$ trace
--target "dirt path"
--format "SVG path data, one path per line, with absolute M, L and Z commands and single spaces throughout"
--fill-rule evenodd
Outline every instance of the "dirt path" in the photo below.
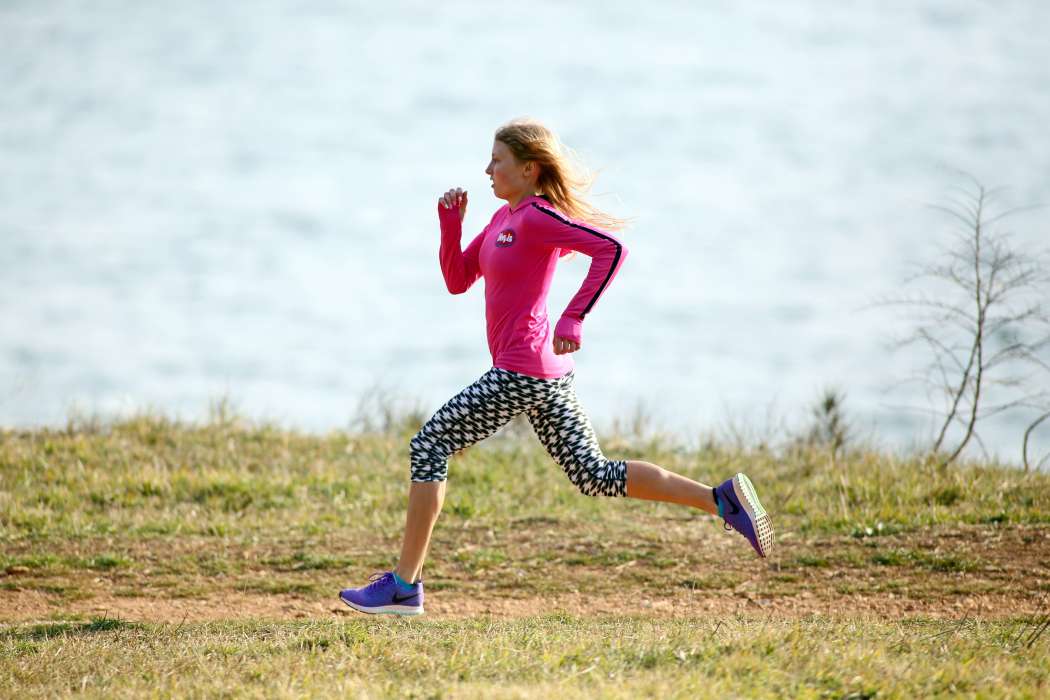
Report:
M 440 620 L 481 616 L 514 617 L 553 613 L 680 617 L 700 617 L 738 613 L 793 618 L 814 614 L 887 619 L 905 616 L 1001 618 L 1050 613 L 1050 527 L 973 527 L 863 540 L 841 536 L 782 542 L 777 557 L 766 562 L 743 558 L 726 563 L 717 548 L 685 565 L 660 565 L 634 560 L 614 566 L 584 566 L 556 558 L 534 567 L 531 587 L 505 584 L 529 552 L 515 552 L 503 569 L 468 571 L 446 565 L 426 600 L 426 618 Z M 284 572 L 251 570 L 234 575 L 177 577 L 196 581 L 194 592 L 171 595 L 149 568 L 122 572 L 70 571 L 48 575 L 16 566 L 0 576 L 0 624 L 106 615 L 133 621 L 174 623 L 247 618 L 281 620 L 306 619 L 344 619 L 361 615 L 338 601 L 338 589 L 347 583 L 345 571 Z M 302 585 L 291 592 L 259 592 L 258 580 L 285 582 L 297 576 Z M 548 577 L 561 584 L 539 594 L 534 583 Z M 146 554 L 129 552 L 143 562 Z
M 776 599 L 718 595 L 707 592 L 655 598 L 629 594 L 594 596 L 579 594 L 525 598 L 475 597 L 450 592 L 430 595 L 426 603 L 427 619 L 447 620 L 480 616 L 517 617 L 555 613 L 674 617 L 700 617 L 713 614 L 767 614 L 789 619 L 813 614 L 888 619 L 904 616 L 948 618 L 970 617 L 995 618 L 1047 613 L 1045 600 L 991 594 L 965 596 L 929 601 L 916 601 L 892 595 L 874 595 L 819 597 L 813 595 Z M 216 595 L 200 599 L 129 598 L 104 595 L 56 606 L 48 595 L 35 591 L 5 592 L 1 617 L 7 623 L 82 617 L 104 616 L 132 621 L 170 623 L 250 618 L 279 620 L 354 617 L 360 615 L 337 600 L 334 590 L 330 600 L 318 600 L 283 594 Z

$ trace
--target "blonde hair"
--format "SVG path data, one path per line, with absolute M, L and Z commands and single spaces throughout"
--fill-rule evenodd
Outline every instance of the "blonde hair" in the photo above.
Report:
M 569 217 L 609 230 L 622 230 L 628 222 L 605 213 L 588 202 L 585 197 L 596 178 L 583 167 L 576 153 L 562 144 L 554 133 L 540 122 L 533 119 L 523 118 L 512 120 L 495 131 L 495 139 L 505 144 L 519 162 L 535 162 L 539 167 L 537 186 L 541 194 L 545 195 L 556 208 Z

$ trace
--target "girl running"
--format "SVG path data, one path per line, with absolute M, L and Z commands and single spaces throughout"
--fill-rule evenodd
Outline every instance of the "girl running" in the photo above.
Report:
M 493 367 L 441 407 L 411 440 L 411 479 L 404 537 L 399 562 L 393 571 L 374 574 L 366 586 L 341 591 L 340 599 L 352 608 L 367 613 L 422 614 L 424 597 L 421 571 L 434 525 L 443 505 L 449 456 L 490 436 L 517 415 L 525 413 L 543 445 L 583 495 L 637 498 L 675 503 L 702 509 L 725 520 L 725 527 L 743 534 L 760 556 L 767 556 L 773 545 L 773 527 L 748 477 L 740 472 L 714 489 L 645 461 L 609 460 L 603 455 L 590 422 L 575 395 L 572 353 L 582 348 L 582 324 L 615 277 L 627 256 L 627 247 L 608 231 L 621 229 L 624 223 L 603 213 L 582 199 L 590 181 L 573 171 L 559 141 L 551 131 L 534 120 L 515 120 L 496 130 L 488 173 L 495 196 L 508 202 L 496 212 L 487 226 L 462 251 L 461 226 L 467 207 L 467 193 L 459 188 L 446 192 L 437 202 L 441 234 L 439 260 L 448 290 L 453 294 L 465 293 L 480 276 L 485 278 L 487 332 Z M 587 277 L 551 331 L 545 302 L 558 259 L 576 250 L 593 258 Z

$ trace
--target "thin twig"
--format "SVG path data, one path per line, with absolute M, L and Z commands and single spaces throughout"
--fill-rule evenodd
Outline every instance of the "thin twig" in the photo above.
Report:
M 1048 418 L 1050 418 L 1050 410 L 1036 419 L 1033 423 L 1029 425 L 1024 434 L 1022 448 L 1022 452 L 1024 468 L 1026 473 L 1030 472 L 1030 467 L 1028 455 L 1028 445 L 1031 434 L 1037 426 Z

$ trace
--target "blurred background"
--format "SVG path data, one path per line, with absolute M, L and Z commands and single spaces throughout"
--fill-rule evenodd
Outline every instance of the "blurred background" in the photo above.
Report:
M 580 398 L 599 430 L 644 413 L 655 428 L 689 438 L 716 430 L 765 432 L 803 422 L 824 388 L 837 387 L 858 436 L 902 448 L 929 440 L 935 424 L 923 411 L 936 406 L 919 384 L 899 384 L 928 361 L 918 349 L 893 351 L 889 341 L 910 329 L 898 310 L 871 305 L 899 292 L 912 265 L 934 261 L 955 222 L 926 205 L 944 203 L 970 174 L 989 187 L 1004 187 L 999 208 L 1050 203 L 1050 6 L 1040 0 L 836 2 L 535 2 L 512 9 L 476 2 L 9 2 L 0 8 L 0 425 L 58 425 L 79 411 L 114 416 L 149 409 L 186 420 L 201 419 L 223 397 L 241 414 L 315 432 L 342 427 L 378 396 L 430 413 L 489 368 L 481 282 L 463 297 L 447 294 L 438 265 L 437 197 L 455 185 L 471 193 L 464 239 L 478 232 L 498 206 L 484 173 L 496 127 L 518 115 L 542 118 L 599 173 L 594 202 L 636 222 L 623 236 L 632 256 L 585 324 L 583 349 L 575 355 Z M 1015 461 L 1029 413 L 999 415 L 982 433 L 989 451 Z M 1017 248 L 1031 251 L 1050 242 L 1044 207 L 1009 219 Z M 556 319 L 587 273 L 588 257 L 562 262 L 548 305 Z

